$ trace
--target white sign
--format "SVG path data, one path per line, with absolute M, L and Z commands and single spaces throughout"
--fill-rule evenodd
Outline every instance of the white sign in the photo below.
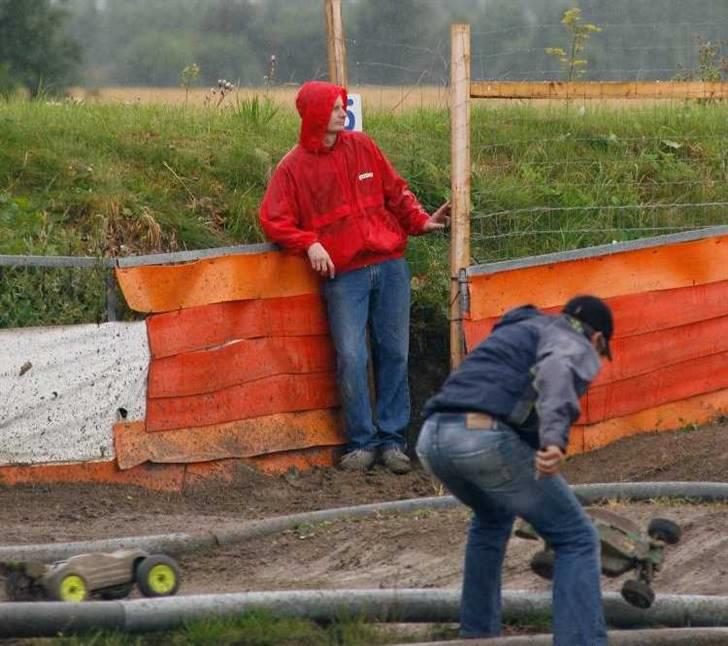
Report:
M 345 125 L 345 130 L 350 131 L 363 131 L 362 103 L 360 94 L 348 94 L 347 111 L 347 117 Z

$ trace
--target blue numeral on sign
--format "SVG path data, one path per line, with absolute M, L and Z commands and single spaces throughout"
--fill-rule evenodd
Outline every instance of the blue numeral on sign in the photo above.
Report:
M 347 119 L 345 123 L 345 130 L 354 130 L 356 126 L 356 119 L 355 115 L 351 110 L 347 110 Z M 352 106 L 354 102 L 352 98 L 348 98 L 347 103 L 347 107 Z

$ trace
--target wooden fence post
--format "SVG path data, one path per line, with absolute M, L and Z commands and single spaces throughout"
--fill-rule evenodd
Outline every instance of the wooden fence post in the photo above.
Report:
M 450 349 L 451 367 L 456 367 L 463 359 L 465 352 L 462 322 L 464 311 L 463 305 L 465 294 L 461 291 L 468 288 L 462 278 L 464 271 L 470 264 L 470 183 L 471 163 L 470 140 L 470 95 L 471 73 L 470 26 L 466 24 L 452 24 L 451 29 L 451 200 L 452 206 L 450 264 L 451 283 L 449 315 L 450 321 Z
M 324 7 L 327 36 L 327 42 L 329 77 L 330 82 L 346 87 L 348 84 L 346 58 L 346 50 L 342 14 L 341 0 L 324 0 Z

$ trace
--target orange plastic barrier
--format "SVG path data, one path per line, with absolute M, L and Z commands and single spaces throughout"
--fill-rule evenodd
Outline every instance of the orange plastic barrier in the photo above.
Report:
M 328 327 L 323 300 L 319 293 L 298 296 L 219 303 L 194 307 L 153 316 L 147 319 L 150 350 L 153 358 L 160 358 L 190 351 L 215 347 L 235 340 L 269 336 L 302 336 L 328 334 Z
M 613 311 L 616 323 L 615 335 L 617 339 L 681 326 L 724 316 L 728 313 L 728 280 L 718 282 L 666 290 L 617 296 L 606 299 Z M 500 318 L 501 314 L 483 319 L 476 320 L 471 317 L 464 321 L 466 348 L 471 349 L 489 334 L 495 324 Z M 544 308 L 548 312 L 557 314 L 563 303 L 550 308 Z M 476 292 L 481 287 L 473 287 Z
M 328 336 L 308 336 L 304 337 L 286 337 L 264 338 L 237 341 L 212 350 L 193 352 L 152 360 L 150 367 L 148 383 L 148 398 L 181 397 L 212 392 L 236 385 L 278 375 L 289 375 L 291 383 L 306 373 L 330 371 L 335 367 L 334 349 Z
M 49 464 L 29 466 L 0 466 L 0 483 L 7 485 L 51 483 L 87 483 L 133 485 L 157 491 L 181 491 L 184 483 L 185 465 L 164 465 L 144 464 L 130 470 L 121 470 L 114 459 L 107 461 L 60 464 Z
M 572 433 L 570 447 L 572 451 L 590 450 L 624 436 L 661 427 L 673 428 L 692 423 L 700 423 L 728 409 L 728 261 L 728 236 L 723 235 L 603 255 L 506 270 L 492 274 L 475 274 L 470 277 L 470 312 L 464 323 L 466 346 L 470 350 L 486 336 L 506 310 L 529 302 L 551 313 L 557 313 L 568 298 L 578 293 L 595 293 L 608 301 L 615 316 L 614 363 L 605 362 L 599 376 L 581 402 L 582 414 Z
M 606 299 L 618 296 L 653 292 L 658 290 L 699 285 L 726 280 L 728 272 L 726 266 L 728 236 L 718 236 L 699 240 L 566 261 L 545 265 L 507 270 L 493 274 L 479 274 L 471 276 L 470 316 L 474 321 L 500 315 L 513 307 L 527 303 L 533 303 L 541 307 L 554 307 L 562 304 L 575 294 L 588 291 Z
M 663 404 L 678 401 L 705 393 L 717 391 L 728 387 L 728 352 L 723 352 L 664 367 L 647 374 L 600 386 L 593 386 L 587 393 L 586 414 L 582 421 L 586 423 L 593 423 L 616 417 L 634 413 Z
M 337 447 L 315 447 L 308 449 L 287 451 L 244 459 L 227 459 L 211 462 L 206 462 L 186 465 L 185 474 L 184 488 L 206 485 L 212 480 L 218 480 L 222 482 L 234 482 L 239 469 L 253 467 L 262 472 L 272 475 L 286 473 L 292 469 L 305 470 L 315 467 L 332 467 L 336 463 L 336 459 L 341 450 Z
M 273 453 L 320 447 L 341 445 L 346 442 L 337 410 L 317 410 L 298 413 L 285 413 L 205 427 L 154 432 L 145 431 L 144 422 L 119 423 L 114 426 L 114 445 L 118 464 L 121 469 L 129 469 L 145 462 L 166 463 L 186 463 L 205 462 L 227 458 L 254 457 Z
M 333 372 L 323 372 L 299 375 L 294 379 L 287 375 L 278 375 L 234 386 L 215 392 L 185 397 L 153 398 L 147 400 L 146 429 L 154 431 L 206 426 L 278 413 L 329 408 L 337 406 L 338 400 Z
M 189 263 L 172 265 L 154 265 L 116 269 L 116 276 L 128 305 L 133 310 L 143 312 L 167 312 L 194 306 L 240 300 L 294 296 L 319 292 L 319 279 L 306 260 L 302 257 L 280 252 L 253 253 L 203 259 Z
M 340 449 L 336 447 L 316 447 L 308 449 L 289 451 L 247 458 L 227 459 L 191 464 L 142 464 L 127 470 L 121 470 L 114 460 L 101 462 L 40 465 L 34 466 L 0 466 L 0 483 L 7 485 L 50 483 L 75 483 L 132 485 L 155 491 L 178 492 L 199 486 L 206 486 L 213 480 L 233 482 L 239 469 L 254 467 L 265 473 L 275 474 L 284 473 L 293 468 L 304 470 L 312 467 L 333 466 Z
M 573 427 L 572 431 L 577 431 L 573 445 L 570 443 L 570 453 L 589 451 L 601 448 L 619 439 L 644 432 L 676 430 L 693 424 L 703 424 L 720 415 L 728 409 L 728 388 L 710 393 L 705 393 L 692 397 L 650 408 L 626 416 L 610 419 L 593 425 Z

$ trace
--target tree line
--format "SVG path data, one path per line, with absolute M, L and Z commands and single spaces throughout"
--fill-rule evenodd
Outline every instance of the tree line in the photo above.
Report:
M 472 24 L 473 77 L 485 79 L 543 80 L 563 78 L 563 66 L 545 51 L 550 48 L 568 49 L 571 35 L 561 22 L 565 11 L 578 6 L 585 21 L 601 28 L 592 34 L 583 54 L 583 77 L 593 80 L 656 80 L 701 73 L 701 59 L 725 74 L 728 27 L 728 3 L 724 0 L 639 0 L 453 0 L 344 0 L 343 7 L 351 84 L 446 84 L 449 73 L 449 23 L 460 21 Z M 179 86 L 182 70 L 196 63 L 200 85 L 211 85 L 221 78 L 244 85 L 298 83 L 311 78 L 325 78 L 327 70 L 322 0 L 0 0 L 0 90 L 20 84 L 33 91 L 40 87 L 56 90 L 71 82 L 91 87 L 114 85 Z

